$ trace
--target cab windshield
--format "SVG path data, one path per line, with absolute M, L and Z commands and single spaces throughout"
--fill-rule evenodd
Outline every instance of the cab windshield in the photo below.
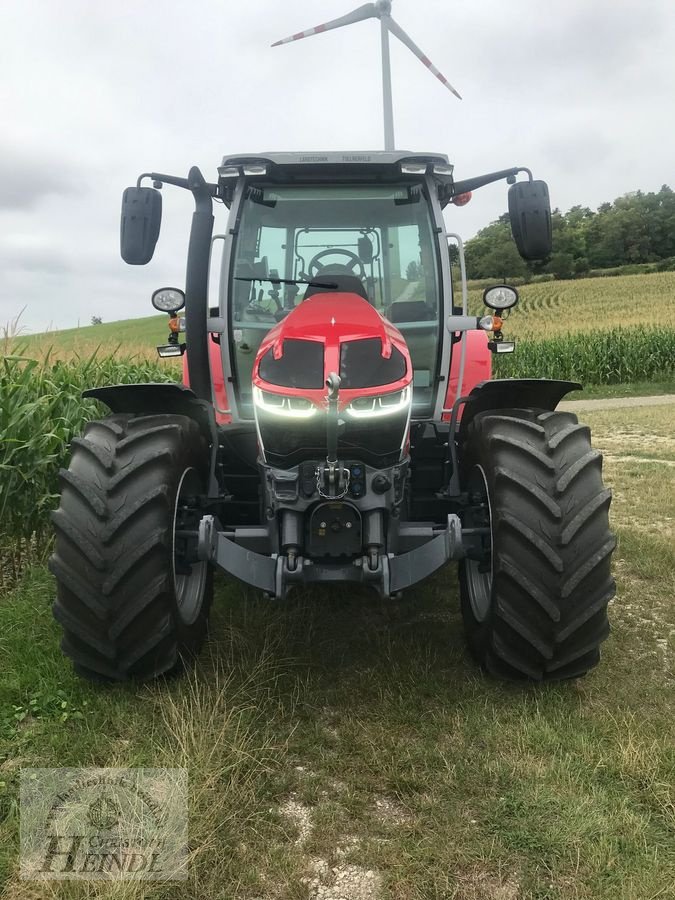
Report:
M 242 205 L 230 273 L 229 296 L 231 350 L 241 412 L 246 416 L 251 399 L 251 371 L 257 350 L 266 332 L 313 291 L 305 284 L 275 284 L 264 279 L 275 278 L 299 281 L 322 281 L 336 285 L 341 290 L 359 293 L 401 330 L 410 348 L 414 372 L 414 412 L 421 416 L 431 411 L 437 359 L 441 316 L 438 265 L 429 204 L 421 185 L 393 185 L 283 186 L 248 186 Z

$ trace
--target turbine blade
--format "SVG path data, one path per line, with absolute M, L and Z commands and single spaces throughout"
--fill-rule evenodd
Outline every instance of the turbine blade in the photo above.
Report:
M 449 89 L 459 100 L 463 99 L 457 91 L 448 81 L 445 77 L 433 64 L 429 59 L 398 24 L 390 17 L 386 17 L 385 21 L 391 33 L 395 35 L 434 75 L 437 79 Z
M 352 24 L 373 17 L 379 17 L 378 10 L 373 2 L 362 5 L 350 13 L 338 18 L 280 40 L 270 45 L 273 47 L 288 43 L 320 33 Z

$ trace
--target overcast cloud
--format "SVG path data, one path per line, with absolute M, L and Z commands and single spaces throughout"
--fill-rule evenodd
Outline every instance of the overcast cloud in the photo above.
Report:
M 224 154 L 270 150 L 378 149 L 383 146 L 378 25 L 373 20 L 270 50 L 272 41 L 347 12 L 362 0 L 259 0 L 255 3 L 208 0 L 118 0 L 114 4 L 81 0 L 5 0 L 0 6 L 0 111 L 0 325 L 26 307 L 22 321 L 33 331 L 88 323 L 93 314 L 109 320 L 150 314 L 149 292 L 160 285 L 183 284 L 191 201 L 183 192 L 164 188 L 164 227 L 153 263 L 144 268 L 125 267 L 118 254 L 120 192 L 146 169 L 183 174 L 196 163 L 210 179 Z M 665 182 L 675 187 L 675 4 L 666 0 L 395 0 L 392 14 L 465 98 L 459 103 L 394 39 L 392 54 L 397 147 L 448 153 L 459 178 L 523 164 L 549 182 L 553 203 L 565 210 L 577 203 L 593 207 L 633 189 L 656 190 Z M 506 210 L 506 186 L 500 183 L 477 192 L 471 204 L 448 214 L 452 227 L 468 237 Z

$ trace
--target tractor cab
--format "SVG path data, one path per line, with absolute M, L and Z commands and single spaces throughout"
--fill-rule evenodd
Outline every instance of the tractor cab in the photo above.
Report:
M 229 406 L 239 419 L 253 419 L 252 375 L 259 346 L 271 328 L 316 294 L 334 292 L 339 313 L 340 297 L 355 294 L 397 328 L 405 339 L 412 361 L 413 417 L 429 418 L 443 401 L 441 372 L 446 371 L 451 347 L 443 318 L 452 311 L 451 284 L 446 236 L 440 202 L 453 170 L 445 156 L 414 155 L 402 152 L 376 152 L 365 154 L 268 154 L 257 157 L 226 157 L 219 171 L 223 191 L 232 206 L 221 273 L 220 315 L 226 322 L 226 339 L 221 342 L 224 369 L 229 386 Z

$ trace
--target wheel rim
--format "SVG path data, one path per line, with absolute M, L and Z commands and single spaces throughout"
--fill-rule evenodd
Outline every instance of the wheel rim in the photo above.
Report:
M 490 528 L 490 539 L 489 562 L 485 571 L 485 564 L 473 559 L 466 559 L 464 564 L 468 597 L 474 618 L 479 622 L 483 622 L 487 617 L 490 609 L 492 597 L 493 545 L 492 522 L 492 514 L 486 476 L 482 466 L 476 464 L 469 474 L 468 483 L 468 489 L 469 495 L 479 498 L 477 504 L 468 508 L 465 517 L 466 527 L 483 527 L 487 524 Z
M 192 624 L 198 616 L 202 606 L 208 572 L 208 563 L 204 561 L 192 564 L 190 574 L 176 573 L 176 545 L 174 540 L 172 555 L 172 562 L 175 596 L 179 617 L 184 624 Z M 176 531 L 179 509 L 187 497 L 200 493 L 202 487 L 200 478 L 195 468 L 188 468 L 182 474 L 178 488 L 173 520 L 173 535 Z

